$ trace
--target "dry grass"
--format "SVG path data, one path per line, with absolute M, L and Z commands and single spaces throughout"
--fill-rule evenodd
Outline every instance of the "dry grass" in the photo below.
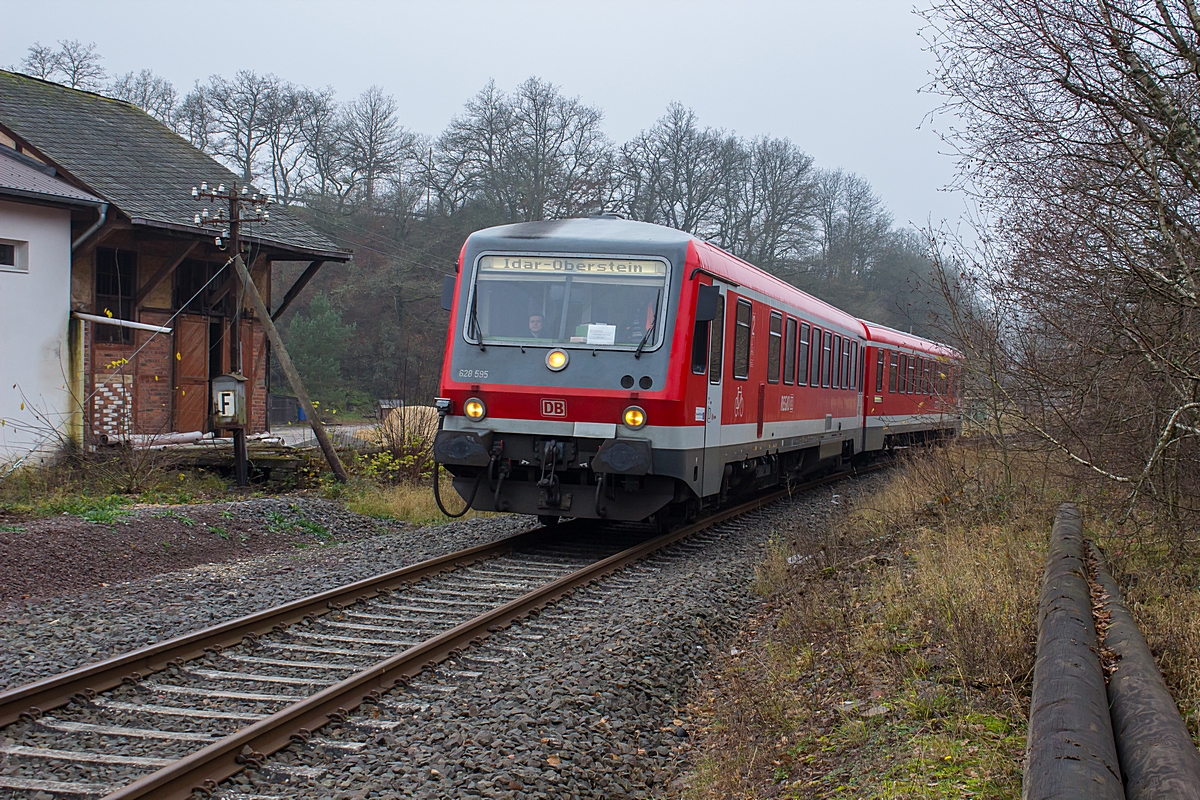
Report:
M 379 518 L 401 520 L 417 525 L 430 525 L 451 521 L 437 507 L 434 500 L 430 480 L 417 484 L 412 483 L 382 484 L 372 481 L 356 481 L 345 490 L 341 498 L 350 511 Z M 441 485 L 441 496 L 450 511 L 456 512 L 462 508 L 463 501 L 453 489 L 448 475 L 443 473 Z M 492 515 L 471 510 L 462 519 L 469 519 Z
M 696 798 L 755 797 L 1019 797 L 1020 767 L 1043 555 L 1055 493 L 1049 483 L 1040 497 L 1006 480 L 1007 470 L 980 447 L 956 446 L 922 453 L 890 472 L 883 487 L 829 527 L 782 530 L 758 574 L 757 588 L 768 600 L 763 617 L 751 622 L 731 656 L 708 683 L 696 715 L 708 719 L 689 796 Z M 787 556 L 801 556 L 801 563 L 788 565 Z

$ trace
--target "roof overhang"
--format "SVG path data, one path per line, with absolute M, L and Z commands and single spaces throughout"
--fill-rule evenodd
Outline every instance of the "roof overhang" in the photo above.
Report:
M 352 258 L 352 254 L 344 251 L 306 248 L 290 244 L 286 244 L 250 233 L 242 233 L 240 238 L 245 241 L 254 243 L 262 247 L 297 255 L 295 260 L 318 259 L 326 261 L 347 262 Z M 186 235 L 209 239 L 214 236 L 214 230 L 189 225 L 170 223 L 143 217 L 134 217 L 130 219 L 133 225 L 172 231 Z
M 10 187 L 0 187 L 0 199 L 13 199 L 34 204 L 68 208 L 98 208 L 107 204 L 99 199 L 94 201 L 80 198 L 70 198 L 62 196 L 22 190 Z

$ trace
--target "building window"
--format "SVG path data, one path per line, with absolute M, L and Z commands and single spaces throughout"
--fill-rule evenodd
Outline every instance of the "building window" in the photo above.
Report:
M 780 382 L 780 363 L 782 332 L 782 315 L 776 312 L 771 312 L 769 320 L 769 333 L 767 367 L 767 381 L 772 384 Z
M 795 377 L 797 320 L 789 317 L 786 322 L 786 333 L 784 347 L 784 373 L 783 380 L 785 384 L 793 385 Z
M 95 252 L 96 264 L 95 314 L 125 320 L 133 320 L 136 279 L 136 254 L 128 251 L 98 248 Z M 107 343 L 130 343 L 132 339 L 132 330 L 111 325 L 98 324 L 95 329 L 95 341 Z
M 810 327 L 808 323 L 801 323 L 800 332 L 800 338 L 798 354 L 798 368 L 797 385 L 804 385 L 808 383 L 809 373 L 810 349 Z
M 751 341 L 752 306 L 750 301 L 739 299 L 737 303 L 735 326 L 734 357 L 733 364 L 733 377 L 737 379 L 747 379 L 749 374 Z
M 28 272 L 28 242 L 4 239 L 0 239 L 0 271 L 21 272 Z
M 721 380 L 722 360 L 723 356 L 724 306 L 724 295 L 720 295 L 718 299 L 716 315 L 712 323 L 712 332 L 710 346 L 710 366 L 709 375 L 711 384 L 719 384 Z

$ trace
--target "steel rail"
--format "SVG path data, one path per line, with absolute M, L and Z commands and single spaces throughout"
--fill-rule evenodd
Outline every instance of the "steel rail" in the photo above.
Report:
M 0 726 L 10 725 L 25 714 L 36 718 L 46 711 L 65 705 L 78 695 L 89 698 L 96 693 L 121 684 L 127 678 L 137 680 L 168 667 L 200 656 L 208 649 L 218 649 L 239 643 L 248 636 L 258 635 L 376 596 L 392 588 L 419 580 L 444 571 L 501 555 L 548 536 L 546 528 L 539 528 L 414 564 L 173 638 L 0 693 Z
M 544 585 L 524 595 L 450 629 L 354 675 L 107 795 L 104 800 L 185 800 L 197 791 L 210 794 L 216 791 L 218 782 L 236 774 L 247 765 L 261 765 L 267 757 L 296 741 L 306 741 L 314 731 L 331 721 L 343 721 L 358 705 L 376 703 L 384 692 L 414 677 L 517 620 L 554 603 L 578 589 L 707 528 L 803 490 L 814 488 L 853 474 L 847 470 L 790 488 L 775 491 L 632 547 Z

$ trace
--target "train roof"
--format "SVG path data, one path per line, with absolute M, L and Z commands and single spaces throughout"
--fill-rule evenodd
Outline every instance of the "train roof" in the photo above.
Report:
M 705 269 L 740 286 L 789 303 L 828 323 L 864 335 L 864 323 L 852 315 L 691 234 L 657 224 L 628 220 L 611 215 L 508 224 L 484 229 L 471 234 L 464 248 L 476 253 L 489 250 L 514 251 L 533 249 L 546 252 L 608 254 L 674 254 L 681 264 L 694 252 Z
M 867 338 L 872 342 L 900 347 L 905 347 L 915 350 L 953 358 L 961 358 L 962 354 L 950 346 L 866 320 L 861 321 L 867 332 Z
M 639 248 L 650 248 L 654 251 L 684 246 L 695 238 L 689 234 L 664 226 L 604 215 L 592 217 L 517 223 L 491 227 L 472 233 L 468 239 L 470 246 L 485 249 L 525 249 L 536 243 L 537 248 L 555 252 L 574 253 L 633 252 Z
M 706 268 L 735 282 L 739 285 L 768 296 L 784 300 L 826 322 L 839 325 L 858 334 L 863 335 L 863 322 L 854 316 L 735 256 L 708 242 L 693 238 L 701 262 Z

